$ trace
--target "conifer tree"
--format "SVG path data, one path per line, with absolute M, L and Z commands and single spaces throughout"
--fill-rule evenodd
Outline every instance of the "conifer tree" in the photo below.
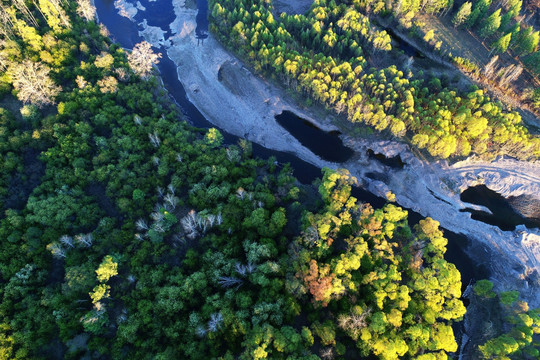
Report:
M 519 33 L 521 30 L 519 23 L 515 23 L 512 27 L 509 28 L 508 32 L 512 33 L 511 45 L 513 46 L 518 38 Z
M 471 28 L 477 24 L 484 16 L 488 9 L 491 4 L 491 0 L 478 0 L 474 5 L 472 9 L 472 11 L 466 22 L 466 24 L 467 28 Z
M 489 9 L 492 3 L 492 0 L 478 0 L 475 5 L 473 9 L 478 9 L 480 12 L 481 18 L 483 18 Z
M 472 5 L 471 2 L 466 1 L 460 8 L 452 20 L 454 27 L 457 27 L 465 23 L 471 14 Z
M 478 8 L 474 8 L 471 13 L 468 17 L 465 23 L 465 27 L 469 29 L 475 26 L 476 22 L 480 15 L 480 11 Z
M 524 62 L 527 66 L 531 70 L 538 75 L 540 75 L 540 51 L 538 51 L 524 58 Z M 539 100 L 539 105 L 540 103 L 540 98 Z
M 521 10 L 522 6 L 522 0 L 513 0 L 509 2 L 507 9 L 508 9 L 508 13 L 511 14 L 512 18 L 514 18 L 518 16 Z
M 500 13 L 501 11 L 502 10 L 498 9 L 488 17 L 482 27 L 481 26 L 480 35 L 485 38 L 486 38 L 492 35 L 499 29 L 501 22 L 501 17 Z
M 523 34 L 517 42 L 517 46 L 518 46 L 520 50 L 522 55 L 529 54 L 535 52 L 538 46 L 540 37 L 540 31 L 533 32 L 532 27 L 530 27 L 522 33 Z
M 499 53 L 503 53 L 507 50 L 511 40 L 512 34 L 513 33 L 509 33 L 505 35 L 504 35 L 494 42 L 492 46 L 492 50 Z
M 500 32 L 505 32 L 507 31 L 510 24 L 510 22 L 512 18 L 513 17 L 511 12 L 507 12 L 501 16 L 501 23 L 499 29 Z

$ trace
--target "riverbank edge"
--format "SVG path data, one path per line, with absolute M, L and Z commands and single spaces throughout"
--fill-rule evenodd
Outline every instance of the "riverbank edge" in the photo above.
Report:
M 423 216 L 431 216 L 440 222 L 443 227 L 469 237 L 474 245 L 468 249 L 468 254 L 489 266 L 492 273 L 492 279 L 500 290 L 518 289 L 532 306 L 539 304 L 538 293 L 538 273 L 540 269 L 540 231 L 519 228 L 512 232 L 504 232 L 495 227 L 471 219 L 469 213 L 460 213 L 459 210 L 470 206 L 461 202 L 459 195 L 461 191 L 469 186 L 482 183 L 495 191 L 502 190 L 505 197 L 526 194 L 538 198 L 540 191 L 540 177 L 535 177 L 540 171 L 539 163 L 526 163 L 502 157 L 492 162 L 484 162 L 471 159 L 451 165 L 444 161 L 428 163 L 415 157 L 406 145 L 391 141 L 372 141 L 364 139 L 345 138 L 345 143 L 358 151 L 351 161 L 341 164 L 324 162 L 300 144 L 273 119 L 277 108 L 291 111 L 327 129 L 322 121 L 315 121 L 309 114 L 278 96 L 269 110 L 265 95 L 280 91 L 253 74 L 248 75 L 253 91 L 248 91 L 250 96 L 241 98 L 221 88 L 217 78 L 218 68 L 227 60 L 237 65 L 237 71 L 247 71 L 241 62 L 223 48 L 211 33 L 204 46 L 197 46 L 194 35 L 196 10 L 184 9 L 179 0 L 174 0 L 173 4 L 177 18 L 171 25 L 173 36 L 166 53 L 178 66 L 178 77 L 185 88 L 189 99 L 214 124 L 232 133 L 272 149 L 289 152 L 310 163 L 320 167 L 346 167 L 368 190 L 382 197 L 390 190 L 395 193 L 399 204 L 417 211 Z M 364 155 L 368 148 L 390 157 L 399 154 L 407 165 L 403 170 L 390 169 Z M 365 175 L 369 172 L 387 175 L 387 181 L 374 181 Z M 143 31 L 141 35 L 150 40 L 154 39 Z M 236 110 L 226 115 L 231 109 Z

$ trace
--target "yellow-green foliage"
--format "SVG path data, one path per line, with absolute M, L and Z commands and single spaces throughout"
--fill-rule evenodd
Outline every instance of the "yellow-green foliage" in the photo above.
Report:
M 303 281 L 304 291 L 310 295 L 315 306 L 331 306 L 341 310 L 335 315 L 339 328 L 354 340 L 363 353 L 372 353 L 383 359 L 397 359 L 403 356 L 414 356 L 427 351 L 442 355 L 458 350 L 452 329 L 447 321 L 460 320 L 466 312 L 461 300 L 461 276 L 455 266 L 443 259 L 447 241 L 438 227 L 439 223 L 429 218 L 420 221 L 413 234 L 407 224 L 407 212 L 390 203 L 381 209 L 374 209 L 368 205 L 360 205 L 350 196 L 351 184 L 355 181 L 346 171 L 334 172 L 327 170 L 319 188 L 326 205 L 326 212 L 307 215 L 309 230 L 300 238 L 295 248 L 302 248 L 295 264 L 296 276 Z M 331 343 L 327 327 L 320 324 L 314 324 L 315 332 L 327 346 Z M 338 250 L 335 245 L 344 241 L 347 246 Z
M 108 281 L 112 277 L 118 274 L 118 265 L 112 256 L 108 255 L 104 257 L 102 262 L 96 271 L 98 281 L 104 283 Z
M 466 156 L 473 152 L 479 154 L 503 153 L 508 152 L 525 159 L 540 157 L 540 138 L 529 135 L 518 114 L 504 110 L 501 104 L 493 101 L 480 89 L 462 93 L 443 87 L 439 79 L 430 79 L 426 82 L 424 76 L 409 76 L 394 65 L 376 68 L 365 59 L 382 57 L 381 51 L 390 51 L 390 37 L 386 32 L 377 30 L 361 12 L 365 4 L 355 1 L 339 2 L 315 1 L 307 15 L 281 15 L 279 20 L 265 21 L 271 11 L 262 0 L 249 5 L 240 0 L 228 1 L 213 0 L 211 4 L 213 9 L 212 20 L 221 39 L 236 51 L 247 57 L 258 71 L 278 77 L 286 86 L 303 94 L 344 116 L 353 123 L 362 123 L 397 137 L 403 137 L 408 133 L 412 138 L 412 144 L 436 157 Z M 478 67 L 464 59 L 454 58 L 456 63 L 468 71 L 477 71 Z M 486 105 L 490 105 L 491 111 L 480 110 Z M 426 42 L 434 35 L 427 32 Z M 491 31 L 495 24 L 485 31 Z

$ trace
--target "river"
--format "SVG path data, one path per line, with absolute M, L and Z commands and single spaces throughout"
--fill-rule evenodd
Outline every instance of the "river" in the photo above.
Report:
M 207 120 L 202 114 L 188 99 L 184 88 L 178 79 L 175 63 L 165 55 L 157 66 L 159 70 L 162 80 L 172 99 L 180 107 L 185 119 L 195 126 L 202 128 L 217 127 Z M 143 40 L 137 32 L 143 28 L 128 19 L 119 15 L 115 9 L 113 0 L 95 0 L 99 21 L 105 25 L 109 31 L 112 39 L 125 48 L 130 49 L 137 43 Z M 445 258 L 456 265 L 462 275 L 463 288 L 474 279 L 480 279 L 489 277 L 489 271 L 483 266 L 477 264 L 464 252 L 470 242 L 465 236 L 454 233 L 444 229 L 445 236 L 449 239 L 448 248 Z M 295 177 L 302 183 L 307 184 L 321 176 L 321 170 L 289 153 L 272 150 L 253 143 L 253 154 L 264 159 L 274 156 L 279 163 L 290 163 L 293 169 Z M 143 14 L 148 24 L 161 27 L 164 31 L 168 31 L 168 21 L 172 22 L 169 16 L 164 16 L 162 11 L 158 10 L 161 6 L 165 9 L 172 9 L 171 0 L 159 0 L 154 2 L 140 1 L 144 8 L 150 9 Z M 359 201 L 371 203 L 375 207 L 380 207 L 385 204 L 386 200 L 371 193 L 360 187 L 354 187 L 352 193 Z M 237 143 L 240 138 L 230 134 L 225 130 L 218 128 L 223 135 L 226 143 L 231 144 Z M 423 218 L 419 213 L 407 209 L 409 213 L 409 223 L 414 224 Z M 142 22 L 143 18 L 139 12 L 134 18 Z M 165 49 L 159 49 L 162 53 L 166 54 Z
M 540 209 L 538 209 L 536 203 L 532 204 L 537 209 L 532 209 L 530 217 L 526 217 L 519 213 L 515 208 L 511 206 L 511 203 L 519 203 L 519 205 L 523 205 L 527 203 L 527 199 L 517 199 L 513 197 L 507 199 L 483 185 L 470 187 L 461 193 L 461 201 L 486 207 L 491 213 L 480 210 L 468 209 L 460 210 L 472 213 L 472 218 L 490 224 L 497 226 L 502 230 L 509 231 L 513 230 L 519 225 L 523 225 L 528 228 L 540 228 Z
M 340 131 L 324 131 L 312 123 L 302 118 L 290 111 L 284 111 L 275 117 L 277 122 L 306 147 L 322 159 L 331 162 L 342 163 L 350 159 L 354 153 L 352 149 L 343 145 L 342 141 L 339 137 Z

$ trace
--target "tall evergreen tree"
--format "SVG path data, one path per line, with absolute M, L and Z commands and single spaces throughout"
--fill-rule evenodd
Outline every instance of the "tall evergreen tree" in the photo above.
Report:
M 507 50 L 511 40 L 512 34 L 513 33 L 509 33 L 505 35 L 504 35 L 492 44 L 492 50 L 499 53 L 503 53 Z
M 534 32 L 532 27 L 528 27 L 520 31 L 515 43 L 515 46 L 520 55 L 524 55 L 529 54 L 535 52 L 538 46 L 539 42 L 539 32 Z
M 498 9 L 488 17 L 483 25 L 480 30 L 480 35 L 485 38 L 486 38 L 492 35 L 499 29 L 501 22 L 501 9 Z
M 492 3 L 492 0 L 478 0 L 474 7 L 475 10 L 477 8 L 480 12 L 480 18 L 483 18 L 489 9 Z
M 510 33 L 512 33 L 511 41 L 510 42 L 510 47 L 513 48 L 516 43 L 517 40 L 521 29 L 519 23 L 515 23 L 508 31 Z
M 523 51 L 528 54 L 535 52 L 537 50 L 540 38 L 540 34 L 539 31 L 535 31 L 537 32 L 533 32 L 528 36 L 526 36 L 522 44 Z
M 540 51 L 538 51 L 524 58 L 524 62 L 530 70 L 531 70 L 538 75 L 540 75 Z
M 501 16 L 501 23 L 499 29 L 500 32 L 507 32 L 508 28 L 509 28 L 512 17 L 513 17 L 511 12 L 507 12 Z
M 472 5 L 471 2 L 467 1 L 460 8 L 452 20 L 454 27 L 457 27 L 463 24 L 468 19 L 471 14 Z
M 508 13 L 510 13 L 513 18 L 517 17 L 519 14 L 521 10 L 522 6 L 522 0 L 513 0 L 508 2 L 506 9 L 508 9 Z
M 489 8 L 491 4 L 491 0 L 478 0 L 474 5 L 471 13 L 466 23 L 467 27 L 470 28 L 476 25 L 478 21 L 482 18 Z
M 465 23 L 466 28 L 470 29 L 471 28 L 475 25 L 480 15 L 480 11 L 478 8 L 474 8 L 471 13 L 468 17 Z

